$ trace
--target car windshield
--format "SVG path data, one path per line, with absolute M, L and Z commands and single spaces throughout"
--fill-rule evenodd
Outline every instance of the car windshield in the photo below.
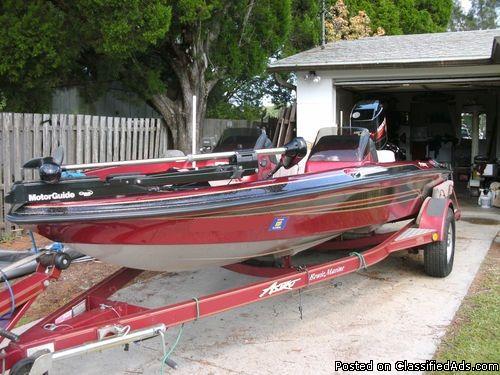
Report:
M 257 128 L 229 128 L 224 131 L 219 140 L 216 146 L 214 147 L 213 152 L 221 152 L 245 149 L 253 149 L 258 139 L 261 134 L 261 130 Z
M 317 137 L 311 152 L 310 161 L 361 161 L 366 155 L 369 150 L 367 146 L 369 139 L 369 133 L 366 129 L 356 128 L 322 128 L 318 133 Z

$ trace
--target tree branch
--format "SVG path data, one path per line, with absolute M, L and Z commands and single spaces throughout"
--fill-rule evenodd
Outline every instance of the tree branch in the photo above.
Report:
M 239 41 L 238 42 L 238 47 L 241 47 L 245 30 L 247 25 L 252 11 L 254 6 L 255 2 L 254 0 L 250 0 L 250 2 L 247 8 L 247 12 L 246 12 L 243 20 L 242 29 Z
M 295 90 L 297 90 L 297 87 L 283 79 L 279 74 L 280 73 L 274 73 L 274 78 L 278 84 L 278 85 L 288 89 Z

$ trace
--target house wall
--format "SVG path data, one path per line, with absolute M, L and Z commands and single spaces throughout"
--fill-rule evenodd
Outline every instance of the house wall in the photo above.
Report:
M 314 142 L 318 129 L 325 127 L 331 127 L 337 124 L 335 109 L 336 92 L 331 78 L 322 77 L 318 82 L 315 82 L 304 73 L 297 74 L 297 134 L 305 138 L 307 142 L 312 143 Z

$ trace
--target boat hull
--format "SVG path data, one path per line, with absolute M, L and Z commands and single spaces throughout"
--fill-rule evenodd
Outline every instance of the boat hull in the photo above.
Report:
M 256 257 L 271 255 L 278 257 L 297 253 L 324 242 L 338 235 L 340 233 L 329 233 L 331 234 L 300 238 L 245 242 L 231 242 L 212 244 L 162 245 L 109 245 L 76 243 L 67 245 L 70 247 L 108 263 L 134 268 L 156 271 L 168 271 L 172 272 L 192 270 L 213 266 L 222 266 L 240 262 Z
M 142 198 L 121 202 L 111 201 L 38 205 L 26 208 L 23 219 L 25 226 L 50 239 L 65 243 L 83 253 L 113 264 L 148 270 L 177 271 L 230 264 L 265 255 L 283 256 L 292 255 L 335 237 L 342 233 L 362 228 L 372 228 L 394 221 L 416 216 L 423 201 L 430 193 L 433 187 L 447 178 L 449 172 L 437 169 L 421 170 L 415 168 L 373 177 L 352 177 L 352 173 L 336 171 L 226 187 L 212 188 L 193 194 L 156 201 Z

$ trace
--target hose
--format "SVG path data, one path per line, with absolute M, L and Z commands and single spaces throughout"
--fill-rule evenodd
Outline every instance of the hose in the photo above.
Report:
M 173 352 L 178 344 L 182 335 L 183 331 L 184 324 L 182 324 L 180 328 L 179 332 L 175 341 L 170 349 L 164 356 L 162 359 L 161 364 L 161 374 L 164 374 L 164 367 L 170 356 Z
M 6 285 L 10 295 L 11 299 L 11 309 L 10 313 L 5 314 L 1 317 L 0 318 L 1 319 L 7 318 L 7 319 L 11 318 L 14 313 L 16 308 L 15 297 L 12 287 L 5 273 L 0 269 L 0 274 L 2 277 Z

